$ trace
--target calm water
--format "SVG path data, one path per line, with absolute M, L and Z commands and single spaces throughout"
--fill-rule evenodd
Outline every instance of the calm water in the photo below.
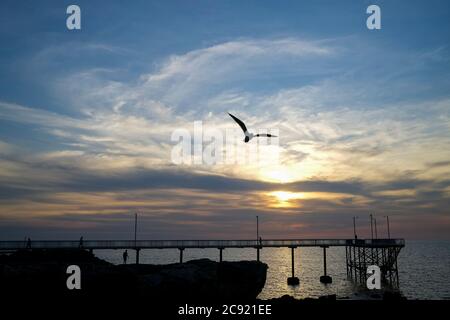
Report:
M 363 294 L 359 289 L 354 287 L 352 283 L 346 279 L 345 248 L 328 248 L 327 253 L 327 273 L 333 277 L 333 283 L 325 286 L 318 281 L 323 272 L 322 248 L 297 248 L 295 252 L 296 256 L 296 276 L 300 278 L 300 285 L 296 287 L 288 286 L 286 281 L 291 272 L 290 248 L 266 248 L 261 251 L 261 260 L 269 265 L 266 286 L 258 297 L 262 299 L 278 297 L 288 294 L 297 298 L 316 297 L 329 294 L 336 294 L 338 298 L 350 297 L 354 298 Z M 450 299 L 450 241 L 407 241 L 406 247 L 402 249 L 398 262 L 401 292 L 409 299 Z M 161 264 L 178 262 L 179 256 L 178 250 L 141 250 L 140 263 Z M 256 249 L 225 249 L 223 253 L 223 259 L 228 261 L 251 260 L 256 259 Z M 195 259 L 206 258 L 217 261 L 219 257 L 219 251 L 215 249 L 185 249 L 184 254 L 184 261 Z M 103 250 L 94 252 L 97 256 L 113 263 L 122 263 L 122 251 L 117 250 Z M 129 250 L 129 261 L 134 261 L 134 250 Z

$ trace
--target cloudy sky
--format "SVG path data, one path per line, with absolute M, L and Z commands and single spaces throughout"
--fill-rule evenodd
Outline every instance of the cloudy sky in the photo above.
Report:
M 352 237 L 352 217 L 356 215 L 360 237 L 369 236 L 369 213 L 377 216 L 379 236 L 386 236 L 385 215 L 390 215 L 392 235 L 409 239 L 450 239 L 450 3 L 446 1 L 184 1 L 88 1 L 2 1 L 0 8 L 0 239 L 23 239 L 26 235 L 36 239 L 73 238 L 132 238 L 134 211 L 139 211 L 139 237 L 148 239 L 193 238 L 254 238 L 256 214 L 260 217 L 262 238 Z M 227 112 L 238 115 L 252 128 L 271 128 L 279 131 L 279 162 L 262 165 L 258 163 L 175 165 L 170 158 L 175 144 L 170 138 L 175 129 L 193 130 L 194 121 L 202 121 L 204 129 L 230 130 L 237 127 Z M 81 7 L 82 30 L 70 31 L 66 28 L 66 7 L 75 3 Z M 375 3 L 381 7 L 382 30 L 366 29 L 366 6 Z M 237 145 L 244 153 L 251 143 Z

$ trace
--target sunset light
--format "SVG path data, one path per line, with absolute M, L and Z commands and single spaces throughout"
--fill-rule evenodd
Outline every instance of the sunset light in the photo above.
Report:
M 297 206 L 296 205 L 295 200 L 303 199 L 306 196 L 302 193 L 295 192 L 281 191 L 275 191 L 269 193 L 269 196 L 273 197 L 277 201 L 271 206 L 284 208 Z

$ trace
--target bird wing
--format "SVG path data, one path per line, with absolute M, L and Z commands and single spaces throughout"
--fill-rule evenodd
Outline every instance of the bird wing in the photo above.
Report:
M 238 124 L 244 132 L 244 133 L 248 131 L 245 125 L 241 120 L 229 113 L 228 113 Z
M 270 134 L 258 134 L 255 136 L 260 137 L 277 137 L 277 136 Z

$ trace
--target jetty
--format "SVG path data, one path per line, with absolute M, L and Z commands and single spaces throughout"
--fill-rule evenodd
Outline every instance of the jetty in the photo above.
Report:
M 347 276 L 356 282 L 365 283 L 367 276 L 367 266 L 376 265 L 380 267 L 383 281 L 395 288 L 399 286 L 397 259 L 401 249 L 406 245 L 404 239 L 277 239 L 235 240 L 82 240 L 74 240 L 18 241 L 0 241 L 0 252 L 12 252 L 17 250 L 50 249 L 83 249 L 91 251 L 112 249 L 117 250 L 136 250 L 136 264 L 139 264 L 141 250 L 148 249 L 179 249 L 179 262 L 183 264 L 183 252 L 187 249 L 197 249 L 214 248 L 219 250 L 219 261 L 223 262 L 223 250 L 230 248 L 253 248 L 256 252 L 256 260 L 260 262 L 260 251 L 264 248 L 291 248 L 291 276 L 287 278 L 288 284 L 293 285 L 299 284 L 299 280 L 295 275 L 295 249 L 303 247 L 317 247 L 323 249 L 323 275 L 319 278 L 322 283 L 332 283 L 332 278 L 327 273 L 327 249 L 334 247 L 345 247 Z

